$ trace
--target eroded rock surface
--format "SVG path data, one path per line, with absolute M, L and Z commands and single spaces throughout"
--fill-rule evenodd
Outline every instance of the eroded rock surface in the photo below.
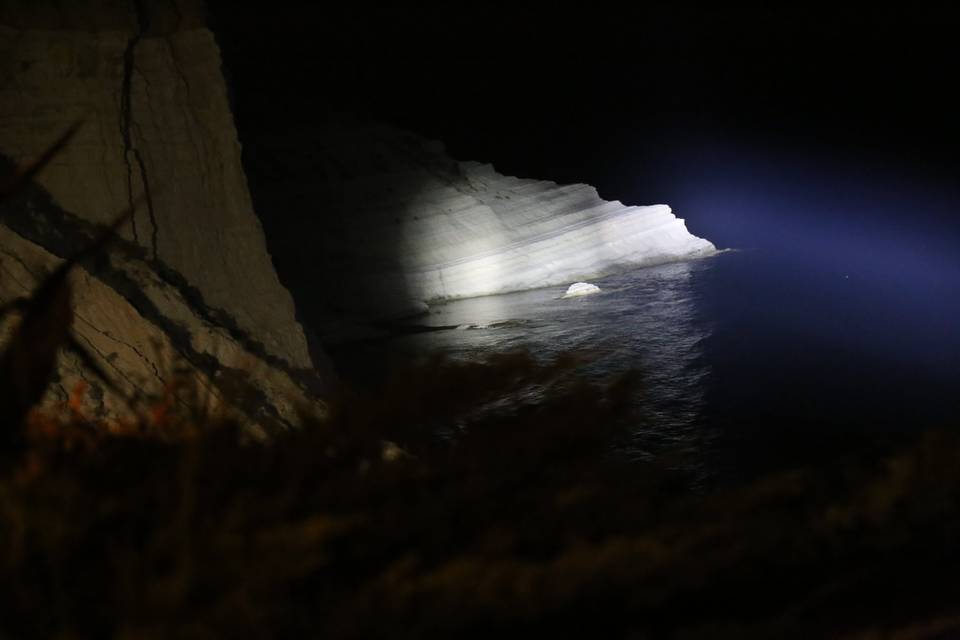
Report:
M 0 152 L 18 163 L 34 158 L 61 132 L 78 119 L 85 123 L 73 142 L 37 180 L 62 208 L 88 221 L 106 223 L 141 193 L 147 200 L 121 235 L 145 248 L 147 257 L 164 262 L 198 290 L 208 306 L 222 310 L 271 354 L 298 368 L 309 368 L 310 360 L 302 329 L 296 322 L 293 301 L 278 279 L 267 250 L 260 222 L 254 213 L 240 159 L 240 149 L 214 35 L 202 24 L 202 6 L 195 0 L 173 2 L 85 0 L 67 3 L 40 0 L 0 3 Z
M 270 430 L 295 424 L 301 408 L 318 409 L 317 393 L 325 382 L 315 372 L 290 294 L 280 283 L 268 253 L 261 224 L 253 211 L 215 38 L 204 25 L 200 0 L 80 0 L 76 2 L 0 0 L 0 171 L 5 172 L 40 155 L 71 123 L 84 122 L 73 140 L 26 192 L 0 203 L 0 303 L 29 294 L 42 276 L 83 247 L 98 230 L 143 195 L 143 201 L 108 252 L 74 272 L 75 333 L 126 395 L 155 394 L 171 382 L 175 368 L 185 368 L 212 404 L 235 408 L 245 420 Z M 122 401 L 74 357 L 64 352 L 46 401 L 60 403 L 83 381 L 86 408 L 101 418 L 123 413 Z
M 304 415 L 322 410 L 315 397 L 304 389 L 305 380 L 267 355 L 250 349 L 212 318 L 206 318 L 177 286 L 167 281 L 127 247 L 109 251 L 96 265 L 76 268 L 71 277 L 74 307 L 73 335 L 87 352 L 96 357 L 113 384 L 107 384 L 86 368 L 76 354 L 64 349 L 59 358 L 56 378 L 48 390 L 44 404 L 55 408 L 73 397 L 92 418 L 133 417 L 136 408 L 129 405 L 129 398 L 162 398 L 176 381 L 187 383 L 182 400 L 204 406 L 213 411 L 226 411 L 235 419 L 270 433 L 297 424 Z M 0 223 L 0 304 L 30 295 L 45 275 L 54 270 L 63 260 Z M 4 336 L 17 320 L 13 313 L 2 322 Z

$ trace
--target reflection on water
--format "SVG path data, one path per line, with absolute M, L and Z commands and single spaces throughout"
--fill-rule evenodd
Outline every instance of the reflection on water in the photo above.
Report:
M 695 447 L 703 436 L 697 424 L 703 408 L 708 367 L 703 358 L 703 345 L 710 332 L 709 325 L 698 316 L 693 282 L 695 273 L 711 261 L 700 260 L 640 269 L 594 281 L 603 290 L 600 294 L 562 299 L 566 286 L 449 302 L 433 308 L 426 323 L 435 326 L 460 326 L 464 329 L 417 334 L 404 338 L 405 346 L 417 350 L 443 350 L 453 358 L 478 359 L 492 352 L 525 349 L 547 360 L 562 353 L 575 353 L 585 357 L 583 374 L 598 382 L 635 368 L 644 372 L 644 394 L 637 400 L 641 418 L 635 433 L 632 453 L 641 458 L 666 449 Z
M 952 263 L 924 278 L 904 276 L 903 280 L 845 264 L 797 260 L 795 254 L 747 249 L 704 259 L 635 270 L 595 281 L 603 293 L 563 300 L 566 286 L 451 302 L 436 306 L 419 324 L 478 327 L 415 334 L 372 346 L 378 357 L 395 348 L 409 355 L 442 349 L 455 358 L 483 360 L 492 353 L 524 349 L 547 360 L 570 351 L 585 357 L 584 375 L 600 381 L 634 368 L 644 372 L 645 390 L 637 399 L 640 416 L 630 453 L 643 460 L 669 449 L 692 454 L 711 476 L 735 477 L 818 461 L 842 447 L 855 448 L 873 439 L 953 424 L 960 410 L 955 377 L 960 361 L 960 305 L 956 297 L 956 271 Z

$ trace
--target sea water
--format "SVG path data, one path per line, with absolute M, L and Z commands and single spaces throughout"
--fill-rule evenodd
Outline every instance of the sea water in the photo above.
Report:
M 567 352 L 579 355 L 585 363 L 580 373 L 599 383 L 627 370 L 640 370 L 644 384 L 631 452 L 640 459 L 674 447 L 697 450 L 718 473 L 738 473 L 808 462 L 829 454 L 839 441 L 853 447 L 895 434 L 950 425 L 958 405 L 956 375 L 960 354 L 960 304 L 950 293 L 950 280 L 919 283 L 877 282 L 870 274 L 801 261 L 766 249 L 727 251 L 713 257 L 629 270 L 591 281 L 602 290 L 590 296 L 564 298 L 565 286 L 448 302 L 415 321 L 417 325 L 450 328 L 396 338 L 391 348 L 422 353 L 440 350 L 457 359 L 478 360 L 493 352 L 526 350 L 546 360 Z

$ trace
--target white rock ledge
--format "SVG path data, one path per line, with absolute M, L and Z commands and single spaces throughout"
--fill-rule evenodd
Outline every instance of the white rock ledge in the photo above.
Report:
M 597 286 L 593 284 L 584 282 L 578 282 L 571 285 L 570 286 L 562 298 L 568 298 L 584 296 L 598 293 L 602 290 Z

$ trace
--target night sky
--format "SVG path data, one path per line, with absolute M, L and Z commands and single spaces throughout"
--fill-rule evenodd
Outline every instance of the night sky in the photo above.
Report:
M 955 96 L 957 19 L 947 10 L 923 8 L 772 6 L 761 8 L 697 7 L 680 3 L 642 3 L 616 8 L 588 2 L 570 6 L 488 3 L 385 7 L 369 3 L 287 5 L 274 11 L 215 0 L 210 3 L 238 98 L 241 129 L 298 127 L 335 112 L 391 122 L 444 141 L 456 158 L 494 161 L 503 172 L 596 184 L 608 198 L 639 180 L 653 201 L 669 198 L 658 176 L 674 169 L 661 163 L 666 148 L 719 140 L 783 150 L 855 155 L 943 174 L 956 167 L 960 104 Z M 275 105 L 282 104 L 285 117 L 278 123 Z

